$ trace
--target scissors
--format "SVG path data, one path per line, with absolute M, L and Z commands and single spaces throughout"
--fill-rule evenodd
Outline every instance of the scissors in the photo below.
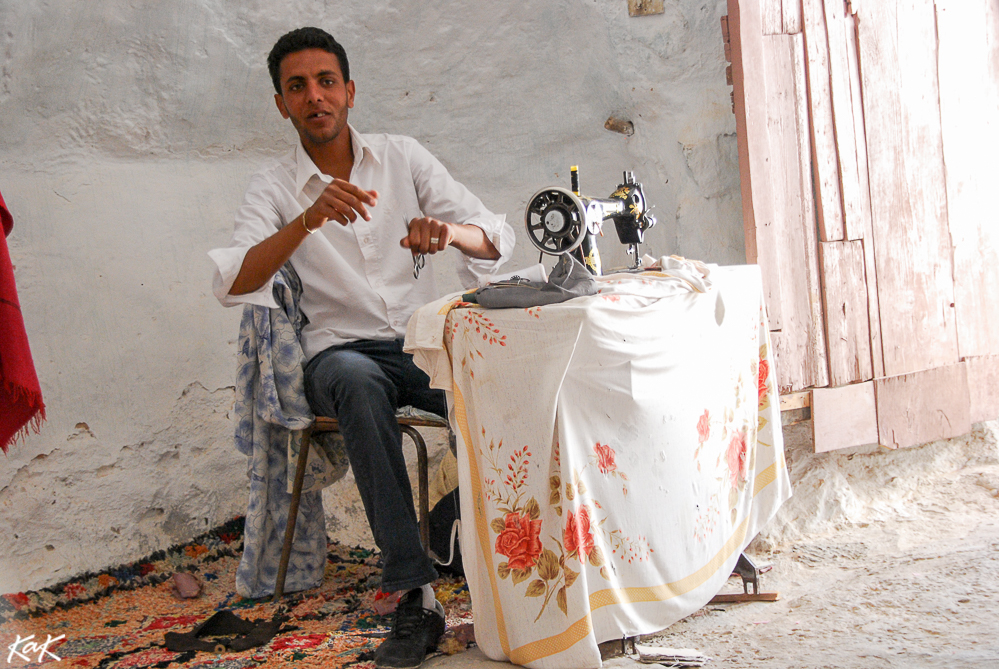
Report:
M 413 274 L 415 279 L 419 279 L 421 270 L 425 267 L 426 262 L 425 253 L 413 254 L 414 267 Z M 404 217 L 404 223 L 406 226 L 408 233 L 410 222 L 408 218 Z

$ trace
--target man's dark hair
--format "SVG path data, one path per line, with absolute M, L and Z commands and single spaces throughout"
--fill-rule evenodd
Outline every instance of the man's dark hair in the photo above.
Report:
M 350 81 L 349 64 L 345 50 L 330 34 L 321 29 L 313 27 L 304 27 L 292 31 L 282 36 L 275 44 L 267 58 L 268 69 L 277 93 L 282 94 L 279 69 L 281 61 L 290 54 L 309 49 L 320 49 L 335 55 L 338 59 L 344 82 Z

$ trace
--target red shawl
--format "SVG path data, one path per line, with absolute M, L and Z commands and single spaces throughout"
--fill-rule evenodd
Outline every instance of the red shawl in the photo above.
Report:
M 13 227 L 13 220 L 0 194 L 0 219 L 4 232 L 0 239 L 0 447 L 6 453 L 9 447 L 19 438 L 25 436 L 30 428 L 37 432 L 42 421 L 45 417 L 45 409 L 38 380 L 32 359 L 15 286 L 13 270 L 6 239 Z

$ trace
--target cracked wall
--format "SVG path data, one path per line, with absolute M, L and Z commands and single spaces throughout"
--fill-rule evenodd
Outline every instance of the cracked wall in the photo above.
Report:
M 276 111 L 264 57 L 275 39 L 304 17 L 336 34 L 348 51 L 359 94 L 350 120 L 362 131 L 410 134 L 427 146 L 494 211 L 506 213 L 520 240 L 510 270 L 538 261 L 523 233 L 522 215 L 528 197 L 543 186 L 568 184 L 568 166 L 579 164 L 584 194 L 608 196 L 626 169 L 636 171 L 660 221 L 643 249 L 654 255 L 674 253 L 720 263 L 742 263 L 744 255 L 734 132 L 719 23 L 724 0 L 666 0 L 663 15 L 630 19 L 625 0 L 527 0 L 517 3 L 292 0 L 279 6 L 254 0 L 237 6 L 217 0 L 74 3 L 67 0 L 0 2 L 0 188 L 17 221 L 10 243 L 21 303 L 50 418 L 40 433 L 17 445 L 0 469 L 0 592 L 40 587 L 81 572 L 127 561 L 188 538 L 243 511 L 246 491 L 245 463 L 232 447 L 231 403 L 239 309 L 221 309 L 210 293 L 209 249 L 224 243 L 249 176 L 262 160 L 292 147 L 295 133 Z M 325 493 L 331 534 L 347 542 L 371 542 L 350 479 Z M 611 233 L 599 240 L 606 268 L 627 263 L 625 250 Z M 632 137 L 606 131 L 603 124 L 610 115 L 634 123 Z M 458 289 L 447 260 L 435 267 L 443 290 Z
M 232 437 L 228 416 L 232 402 L 232 388 L 209 391 L 196 382 L 184 389 L 162 428 L 153 431 L 142 442 L 120 445 L 112 443 L 84 422 L 77 423 L 61 445 L 36 455 L 15 470 L 5 472 L 5 484 L 0 491 L 0 532 L 5 544 L 0 555 L 0 589 L 9 592 L 139 558 L 187 539 L 241 512 L 246 503 L 245 463 L 230 449 L 218 447 Z

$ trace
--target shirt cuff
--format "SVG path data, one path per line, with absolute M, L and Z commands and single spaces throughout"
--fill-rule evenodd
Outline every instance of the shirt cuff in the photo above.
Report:
M 460 284 L 466 289 L 474 289 L 478 284 L 480 278 L 486 276 L 495 274 L 500 266 L 507 260 L 512 252 L 515 240 L 513 230 L 505 222 L 505 215 L 498 215 L 493 217 L 486 217 L 470 219 L 465 224 L 479 227 L 500 254 L 500 258 L 494 260 L 473 258 L 462 254 L 462 263 L 456 267 Z
M 213 278 L 213 292 L 215 296 L 223 306 L 228 307 L 244 304 L 250 304 L 270 308 L 280 307 L 273 296 L 273 275 L 258 290 L 240 295 L 230 295 L 229 292 L 241 268 L 244 258 L 250 247 L 229 247 L 210 250 L 207 255 L 216 263 L 216 268 Z
M 506 222 L 505 214 L 488 217 L 470 219 L 467 223 L 478 227 L 484 231 L 488 239 L 500 254 L 500 259 L 485 261 L 492 263 L 502 264 L 511 256 L 515 242 L 515 236 L 513 230 Z

